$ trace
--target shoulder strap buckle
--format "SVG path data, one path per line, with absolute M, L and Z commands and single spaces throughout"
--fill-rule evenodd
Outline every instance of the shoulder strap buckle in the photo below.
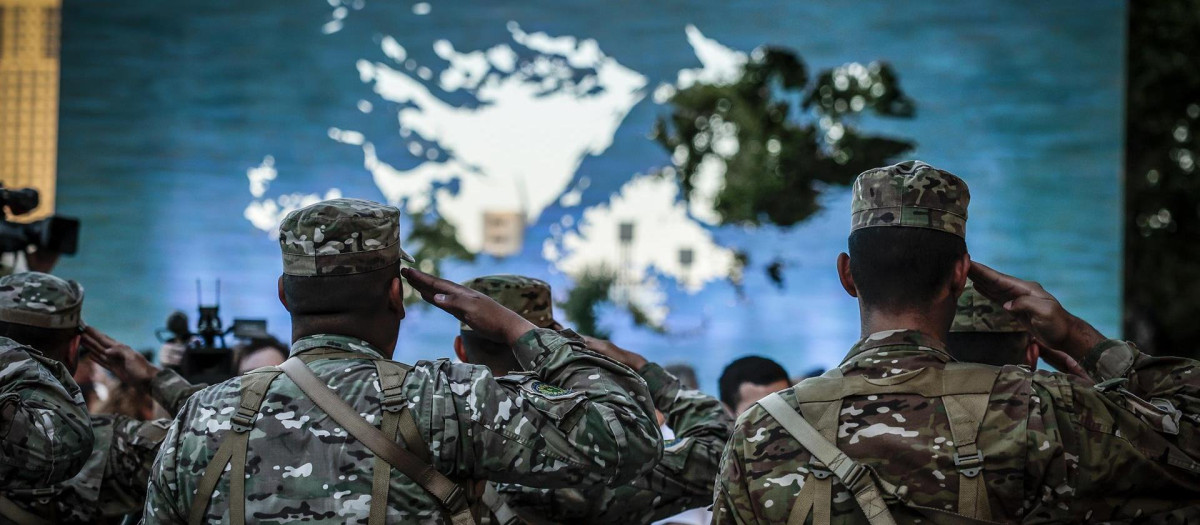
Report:
M 241 433 L 248 432 L 252 429 L 254 420 L 259 412 L 252 407 L 243 406 L 239 407 L 234 415 L 230 418 L 231 428 L 233 431 Z
M 954 464 L 961 474 L 969 478 L 977 476 L 982 470 L 984 458 L 982 451 L 977 451 L 972 454 L 961 455 L 956 452 L 953 456 Z
M 853 466 L 841 480 L 846 487 L 856 491 L 860 489 L 859 485 L 865 474 L 867 474 L 868 470 L 863 464 L 855 462 Z

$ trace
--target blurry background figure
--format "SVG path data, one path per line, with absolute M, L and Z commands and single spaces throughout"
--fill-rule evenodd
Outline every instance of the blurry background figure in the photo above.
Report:
M 821 376 L 826 370 L 821 367 L 816 367 L 810 369 L 791 378 L 791 384 L 793 385 L 797 384 L 801 381 L 808 378 Z
M 143 421 L 169 417 L 167 411 L 157 404 L 150 395 L 148 389 L 122 382 L 116 381 L 101 367 L 89 360 L 93 364 L 92 368 L 103 375 L 106 386 L 106 396 L 94 406 L 89 405 L 89 411 L 95 414 L 105 414 L 120 415 L 133 419 Z M 147 349 L 139 352 L 148 362 L 152 361 L 153 353 Z
M 252 370 L 266 366 L 276 366 L 283 363 L 289 355 L 290 348 L 275 337 L 255 339 L 243 344 L 239 344 L 233 348 L 237 374 L 240 375 Z
M 736 417 L 759 400 L 772 393 L 791 386 L 786 370 L 775 361 L 759 356 L 747 356 L 734 361 L 725 368 L 719 379 L 719 395 L 728 410 Z
M 108 397 L 110 392 L 110 378 L 103 368 L 96 365 L 90 355 L 84 354 L 79 357 L 76 368 L 73 374 L 73 378 L 79 386 L 84 396 L 90 413 L 95 413 Z
M 695 368 L 691 365 L 686 363 L 675 363 L 664 366 L 665 370 L 677 378 L 684 387 L 691 390 L 700 390 Z
M 181 365 L 185 351 L 193 336 L 189 328 L 188 316 L 184 312 L 176 310 L 169 315 L 166 322 L 166 330 L 169 334 L 168 338 L 164 341 L 158 354 L 160 365 L 176 367 Z

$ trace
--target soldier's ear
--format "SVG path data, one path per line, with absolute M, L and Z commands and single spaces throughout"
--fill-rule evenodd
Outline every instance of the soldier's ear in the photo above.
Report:
M 465 353 L 465 350 L 463 345 L 461 336 L 456 336 L 454 342 L 454 350 L 457 357 L 461 362 L 465 363 L 469 363 Z
M 389 306 L 391 310 L 398 312 L 398 319 L 404 319 L 406 313 L 405 311 L 402 284 L 401 278 L 397 276 L 391 279 L 388 292 Z
M 955 300 L 962 295 L 966 285 L 969 271 L 971 267 L 971 261 L 969 253 L 965 253 L 955 262 L 951 284 L 951 290 L 952 296 Z
M 858 298 L 858 293 L 850 268 L 850 258 L 847 253 L 843 252 L 838 255 L 836 264 L 840 282 L 847 293 L 852 297 Z
M 1040 345 L 1030 336 L 1026 347 L 1025 364 L 1032 368 L 1036 368 L 1040 355 Z
M 277 284 L 277 288 L 278 298 L 280 302 L 286 310 L 290 311 L 286 298 L 284 291 L 283 276 L 281 275 L 278 279 Z

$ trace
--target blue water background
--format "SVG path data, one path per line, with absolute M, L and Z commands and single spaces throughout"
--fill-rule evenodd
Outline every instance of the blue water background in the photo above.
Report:
M 380 100 L 356 75 L 356 59 L 385 60 L 378 43 L 383 35 L 393 35 L 419 63 L 441 69 L 431 43 L 445 37 L 463 52 L 511 41 L 504 24 L 515 20 L 526 30 L 596 39 L 605 53 L 648 78 L 648 91 L 686 67 L 700 66 L 683 33 L 689 23 L 726 46 L 747 51 L 765 43 L 797 49 L 813 71 L 851 61 L 888 60 L 919 107 L 915 120 L 865 120 L 865 128 L 911 138 L 920 144 L 914 156 L 963 176 L 972 189 L 969 247 L 975 259 L 1040 282 L 1109 335 L 1119 331 L 1122 102 L 1126 6 L 1119 1 L 860 2 L 851 7 L 832 1 L 649 2 L 545 1 L 506 5 L 494 2 L 433 3 L 429 16 L 414 16 L 411 2 L 368 1 L 364 10 L 351 12 L 343 31 L 325 37 L 319 30 L 332 11 L 326 1 L 66 1 L 64 6 L 58 212 L 83 218 L 82 253 L 60 264 L 59 274 L 82 281 L 87 289 L 86 319 L 138 348 L 157 346 L 153 333 L 171 309 L 195 310 L 195 279 L 202 278 L 210 300 L 213 279 L 221 278 L 224 317 L 266 317 L 271 331 L 287 338 L 291 330 L 274 288 L 280 268 L 277 244 L 241 216 L 250 199 L 244 171 L 272 154 L 280 174 L 269 195 L 340 187 L 346 196 L 381 199 L 357 148 L 330 141 L 328 127 L 360 130 L 379 145 L 382 159 L 401 169 L 415 165 L 398 136 L 393 105 Z M 718 239 L 752 253 L 744 300 L 726 283 L 715 283 L 694 298 L 670 286 L 670 336 L 637 329 L 621 311 L 605 312 L 616 341 L 661 362 L 687 361 L 697 367 L 703 388 L 713 391 L 722 366 L 748 353 L 773 357 L 793 372 L 835 364 L 859 335 L 856 303 L 840 289 L 833 266 L 848 233 L 848 192 L 835 189 L 821 199 L 826 210 L 796 229 L 719 230 Z M 655 117 L 665 111 L 647 95 L 618 129 L 613 145 L 602 155 L 585 159 L 577 175 L 591 178 L 583 205 L 601 203 L 633 174 L 667 163 L 667 156 L 646 137 Z M 539 257 L 550 224 L 581 209 L 552 207 L 529 229 L 521 256 L 446 267 L 452 279 L 502 271 L 545 276 L 561 291 L 568 282 Z M 399 361 L 450 356 L 456 321 L 435 310 L 413 309 L 402 328 Z M 765 279 L 761 267 L 777 256 L 786 261 L 786 289 L 778 290 Z M 355 109 L 360 98 L 376 104 L 369 116 Z

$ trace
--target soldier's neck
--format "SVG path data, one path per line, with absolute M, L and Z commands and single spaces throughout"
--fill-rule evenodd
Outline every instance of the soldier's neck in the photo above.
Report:
M 895 312 L 864 308 L 860 302 L 861 337 L 884 331 L 901 330 L 908 330 L 917 331 L 945 343 L 950 322 L 945 316 L 925 311 L 911 311 Z
M 322 334 L 342 335 L 362 339 L 377 349 L 387 358 L 391 357 L 397 341 L 397 334 L 395 320 L 383 319 L 378 322 L 369 321 L 361 317 L 339 316 L 292 316 L 292 342 L 304 337 Z

